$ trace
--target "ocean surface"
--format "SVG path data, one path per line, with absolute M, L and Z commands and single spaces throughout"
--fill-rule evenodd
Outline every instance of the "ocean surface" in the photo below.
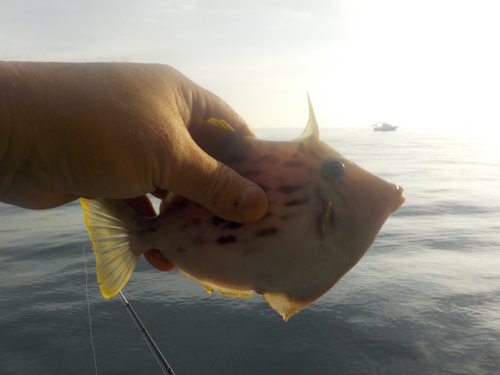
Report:
M 338 284 L 311 306 L 285 323 L 260 296 L 242 299 L 206 293 L 203 287 L 179 275 L 177 271 L 166 273 L 158 272 L 141 259 L 136 271 L 123 291 L 177 375 L 230 374 L 242 375 L 327 374 L 500 374 L 500 140 L 485 134 L 461 131 L 455 134 L 400 128 L 396 132 L 380 133 L 368 128 L 323 128 L 321 138 L 347 157 L 370 171 L 405 187 L 406 204 L 388 220 L 374 244 L 363 259 Z M 33 211 L 0 204 L 0 375 L 39 374 L 96 374 L 91 341 L 87 292 L 89 297 L 92 335 L 98 374 L 159 374 L 163 372 L 119 298 L 105 300 L 99 293 L 92 253 L 85 246 L 89 241 L 79 204 L 73 203 L 53 210 Z M 256 129 L 260 139 L 288 140 L 300 135 L 301 129 Z

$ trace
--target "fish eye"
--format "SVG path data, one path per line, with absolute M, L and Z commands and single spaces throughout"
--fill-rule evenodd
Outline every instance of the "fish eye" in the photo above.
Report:
M 336 159 L 329 159 L 324 162 L 322 168 L 322 175 L 325 180 L 332 182 L 342 177 L 345 173 L 345 167 L 343 163 Z

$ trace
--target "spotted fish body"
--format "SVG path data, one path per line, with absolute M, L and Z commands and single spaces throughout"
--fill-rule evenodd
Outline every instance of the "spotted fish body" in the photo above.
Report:
M 98 276 L 103 294 L 111 298 L 125 285 L 140 254 L 152 249 L 157 249 L 186 276 L 202 284 L 210 291 L 214 289 L 224 294 L 243 296 L 251 295 L 255 291 L 263 296 L 285 320 L 310 304 L 326 292 L 361 259 L 373 242 L 386 219 L 404 203 L 403 189 L 368 172 L 346 159 L 332 148 L 319 140 L 319 132 L 311 104 L 309 123 L 303 135 L 292 142 L 274 142 L 239 136 L 225 122 L 212 120 L 200 128 L 207 133 L 200 132 L 195 139 L 204 150 L 242 175 L 260 185 L 267 195 L 268 205 L 267 213 L 259 222 L 251 224 L 229 222 L 215 216 L 201 206 L 178 195 L 169 197 L 162 205 L 160 215 L 152 219 L 139 216 L 121 201 L 82 199 L 87 226 L 96 251 Z

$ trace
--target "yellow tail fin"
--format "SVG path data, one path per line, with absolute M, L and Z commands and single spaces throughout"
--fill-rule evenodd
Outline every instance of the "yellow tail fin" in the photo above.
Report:
M 89 199 L 81 198 L 80 200 L 84 213 L 84 217 L 91 241 L 92 241 L 96 258 L 97 275 L 97 279 L 100 284 L 102 294 L 106 298 L 112 298 L 125 286 L 136 266 L 139 256 L 131 252 L 129 242 L 129 226 L 132 219 L 138 215 L 134 210 L 121 200 Z

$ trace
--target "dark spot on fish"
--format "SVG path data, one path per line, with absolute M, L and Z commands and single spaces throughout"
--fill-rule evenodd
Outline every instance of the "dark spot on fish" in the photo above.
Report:
M 292 193 L 300 189 L 301 187 L 302 186 L 294 185 L 281 185 L 276 189 L 286 194 Z
M 230 229 L 236 229 L 241 227 L 242 225 L 241 223 L 233 222 L 229 222 L 224 225 L 223 225 L 221 229 L 223 230 Z
M 286 221 L 290 220 L 291 219 L 295 216 L 296 216 L 296 214 L 288 213 L 285 214 L 280 217 L 281 220 Z
M 252 177 L 260 175 L 262 172 L 262 170 L 256 169 L 252 170 L 250 170 L 243 173 L 243 176 L 248 177 Z
M 261 230 L 257 231 L 255 234 L 256 236 L 261 237 L 273 235 L 277 234 L 279 229 L 276 227 L 271 227 Z
M 186 207 L 187 206 L 187 202 L 186 200 L 182 200 L 178 202 L 174 207 L 174 209 L 182 209 Z
M 303 143 L 302 142 L 298 144 L 297 151 L 304 153 L 305 151 L 305 147 Z
M 217 239 L 217 241 L 220 245 L 221 243 L 221 245 L 235 242 L 237 240 L 236 237 L 232 236 L 225 236 L 227 237 L 222 236 Z
M 181 247 L 177 248 L 177 252 L 180 253 L 184 253 L 185 249 L 183 248 L 179 248 Z
M 284 163 L 283 164 L 284 167 L 293 168 L 302 167 L 306 164 L 301 160 L 290 160 L 292 161 L 287 161 Z
M 226 221 L 226 220 L 223 219 L 219 217 L 215 216 L 211 218 L 212 224 L 216 226 Z
M 243 225 L 240 223 L 234 222 L 230 222 L 228 226 L 230 230 L 231 229 L 236 229 L 241 227 Z
M 297 198 L 299 199 L 294 199 L 287 202 L 285 202 L 284 206 L 294 206 L 301 205 L 305 204 L 309 202 L 309 198 Z
M 292 155 L 294 158 L 298 156 L 298 153 L 295 153 Z
M 236 154 L 232 155 L 228 158 L 226 163 L 229 164 L 238 163 L 242 163 L 247 157 L 247 155 L 245 154 Z
M 314 150 L 310 149 L 309 151 L 309 155 L 313 157 L 314 158 L 319 159 L 319 156 L 318 155 Z
M 269 155 L 265 155 L 257 159 L 255 162 L 256 163 L 264 162 L 270 164 L 275 164 L 280 161 L 279 160 L 274 154 L 267 154 Z

